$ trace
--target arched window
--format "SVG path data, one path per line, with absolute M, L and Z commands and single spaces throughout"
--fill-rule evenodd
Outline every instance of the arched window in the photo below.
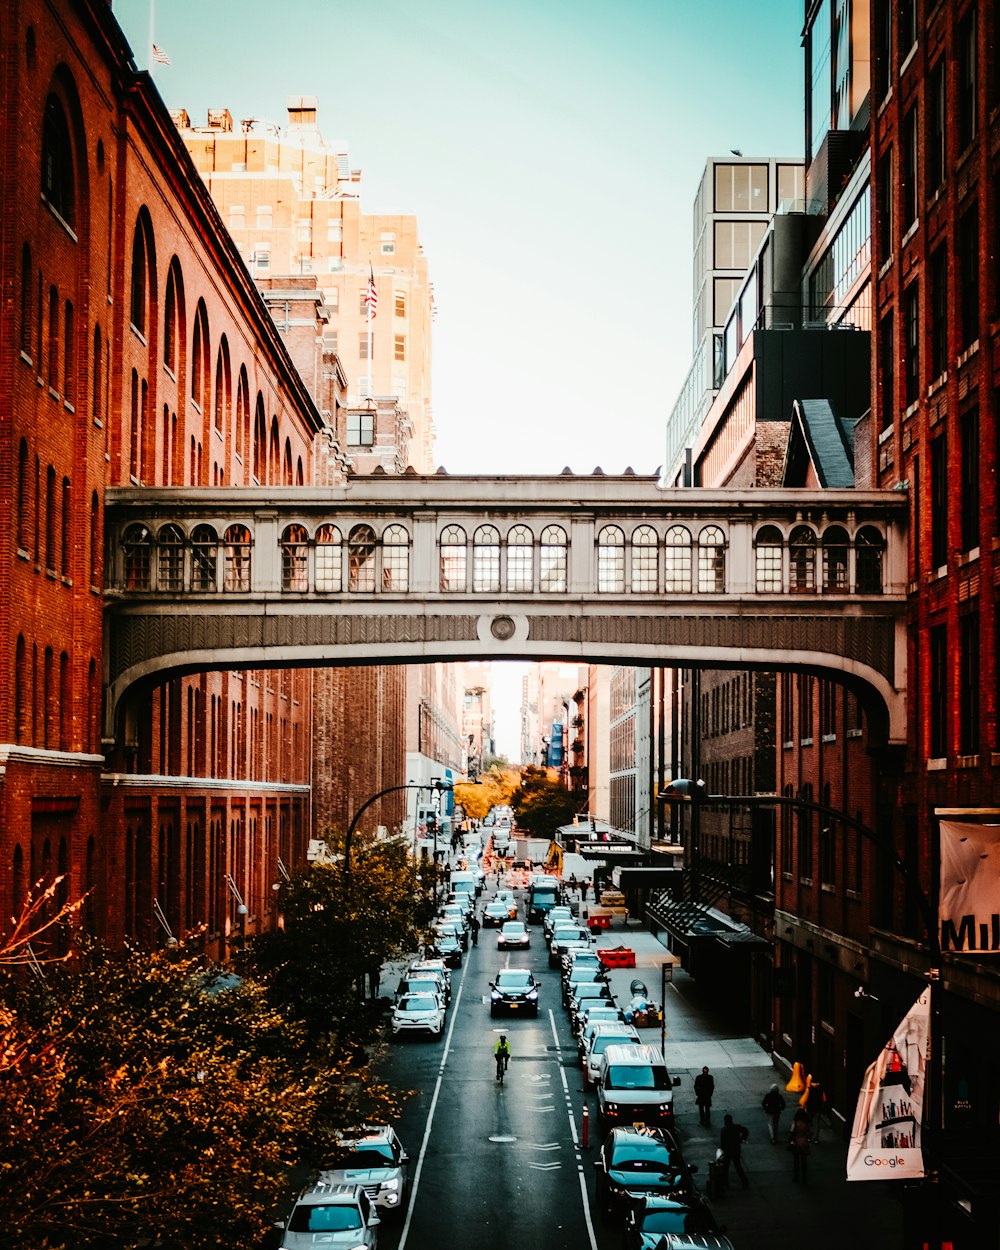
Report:
M 668 529 L 665 538 L 665 592 L 670 593 L 690 593 L 691 589 L 692 556 L 691 551 L 691 535 L 685 527 L 675 525 Z
M 409 534 L 402 525 L 390 525 L 384 531 L 382 537 L 382 590 L 387 591 L 408 591 L 409 551 Z
M 439 589 L 443 592 L 465 592 L 467 588 L 467 538 L 463 528 L 456 525 L 450 525 L 445 527 L 440 536 L 439 577 Z
M 210 525 L 199 525 L 193 531 L 191 537 L 191 591 L 214 592 L 218 587 L 218 541 L 216 532 Z
M 90 515 L 89 558 L 89 569 L 90 587 L 99 587 L 100 548 L 100 509 L 98 491 L 92 491 Z
M 508 592 L 530 592 L 533 588 L 533 565 L 534 539 L 531 529 L 522 525 L 516 525 L 509 532 L 507 536 L 506 567 L 506 587 Z
M 14 739 L 17 744 L 26 742 L 27 718 L 27 662 L 26 645 L 23 635 L 19 634 L 16 642 L 15 665 L 14 729 Z
M 103 414 L 103 347 L 101 330 L 99 325 L 94 328 L 93 347 L 92 390 L 92 420 L 101 421 Z
M 816 588 L 816 561 L 817 547 L 816 534 L 810 526 L 800 525 L 793 528 L 789 537 L 789 589 L 793 592 L 813 593 Z
M 376 589 L 376 537 L 371 527 L 367 525 L 358 525 L 351 531 L 348 544 L 349 591 L 372 592 Z
M 56 692 L 54 669 L 54 650 L 50 647 L 45 647 L 43 659 L 43 692 L 42 711 L 43 715 L 42 736 L 42 744 L 44 749 L 49 749 L 55 740 L 56 720 L 56 710 L 55 706 Z
M 293 460 L 290 440 L 286 438 L 283 461 L 282 479 L 282 483 L 289 486 L 293 484 Z
M 255 415 L 252 457 L 252 475 L 259 485 L 264 483 L 266 470 L 266 419 L 262 394 L 258 392 Z
M 239 376 L 237 391 L 235 440 L 235 454 L 242 461 L 244 455 L 248 453 L 250 440 L 250 408 L 248 378 L 245 366 L 241 366 Z
M 64 307 L 64 314 L 63 333 L 64 337 L 63 350 L 63 394 L 66 401 L 75 405 L 76 399 L 76 364 L 74 310 L 72 302 L 67 300 Z
M 183 590 L 184 580 L 184 556 L 185 538 L 182 530 L 176 524 L 166 524 L 157 533 L 157 588 L 161 590 L 178 591 Z
M 567 537 L 564 528 L 554 525 L 544 527 L 540 535 L 539 568 L 539 583 L 541 592 L 565 593 L 567 588 Z
M 231 412 L 231 371 L 228 344 L 225 334 L 221 338 L 217 355 L 215 381 L 215 394 L 213 412 L 214 429 L 222 435 L 223 445 L 228 432 Z
M 308 588 L 308 537 L 306 529 L 301 524 L 293 524 L 286 527 L 282 534 L 281 545 L 282 590 L 293 592 L 306 592 Z
M 69 731 L 71 720 L 71 706 L 70 669 L 68 653 L 64 651 L 60 653 L 59 676 L 58 738 L 59 750 L 65 752 L 71 749 L 70 735 Z
M 50 388 L 54 390 L 58 390 L 59 378 L 59 297 L 57 287 L 52 285 L 49 290 L 48 350 L 47 357 L 47 381 Z
M 75 206 L 73 160 L 69 129 L 61 101 L 54 95 L 50 94 L 46 102 L 43 120 L 42 138 L 41 191 L 46 202 L 69 226 L 74 224 Z
M 130 321 L 133 328 L 141 334 L 145 336 L 148 279 L 147 272 L 146 240 L 142 220 L 136 222 L 133 238 L 131 269 Z
M 281 461 L 280 434 L 277 416 L 273 416 L 272 420 L 268 453 L 268 480 L 271 485 L 280 483 Z
M 140 436 L 139 397 L 139 381 L 137 371 L 133 368 L 131 372 L 129 454 L 129 469 L 131 478 L 138 482 L 140 471 Z
M 251 571 L 252 539 L 248 527 L 235 523 L 227 528 L 224 538 L 224 591 L 229 592 L 249 592 L 251 588 Z
M 839 526 L 829 526 L 822 534 L 823 558 L 823 589 L 827 592 L 847 592 L 849 588 L 849 565 L 848 561 L 850 540 L 846 530 Z
M 295 485 L 300 486 L 304 485 L 304 470 L 302 457 L 300 455 L 297 459 L 295 481 Z
M 646 593 L 655 592 L 658 588 L 658 542 L 656 532 L 652 527 L 644 525 L 638 527 L 633 533 L 631 539 L 631 588 L 633 593 Z
M 89 663 L 88 674 L 87 728 L 86 729 L 87 737 L 85 749 L 91 752 L 99 741 L 99 726 L 102 707 L 101 692 L 97 676 L 97 661 L 92 657 Z
M 717 593 L 725 591 L 725 535 L 719 526 L 704 527 L 699 536 L 698 569 L 699 593 Z
M 70 480 L 67 476 L 62 479 L 61 558 L 60 570 L 63 578 L 69 578 L 71 574 L 72 528 L 71 491 Z
M 494 525 L 485 525 L 476 529 L 473 536 L 473 591 L 479 593 L 498 593 L 500 589 L 500 532 Z
M 780 593 L 783 589 L 783 562 L 784 540 L 780 529 L 772 525 L 767 525 L 758 530 L 754 538 L 755 556 L 755 583 L 757 593 Z
M 855 568 L 856 592 L 862 594 L 881 594 L 883 590 L 883 575 L 882 570 L 885 542 L 883 535 L 876 527 L 866 526 L 860 529 L 855 538 Z
M 315 541 L 315 588 L 317 592 L 340 592 L 343 588 L 342 561 L 342 536 L 340 530 L 334 525 L 324 524 L 317 531 Z
M 151 543 L 152 537 L 147 527 L 139 522 L 127 527 L 122 538 L 123 568 L 123 585 L 126 590 L 146 590 L 150 588 Z
M 57 499 L 56 474 L 53 466 L 49 465 L 46 472 L 45 543 L 45 567 L 54 574 L 56 570 L 56 531 Z
M 175 256 L 169 268 L 167 282 L 164 315 L 163 363 L 177 378 L 179 370 L 179 347 L 182 332 L 181 317 L 183 293 L 182 280 L 178 261 Z
M 192 343 L 191 372 L 191 398 L 202 411 L 210 395 L 210 348 L 207 310 L 203 299 L 199 299 L 195 313 Z
M 598 590 L 602 593 L 623 593 L 625 588 L 625 540 L 623 530 L 617 526 L 606 526 L 598 533 Z
M 29 357 L 32 355 L 32 304 L 33 272 L 31 252 L 30 246 L 26 243 L 22 246 L 22 255 L 20 303 L 19 340 L 20 350 Z
M 18 458 L 18 471 L 16 485 L 16 541 L 18 549 L 27 553 L 29 528 L 28 523 L 29 459 L 28 447 L 26 440 L 22 438 L 19 445 Z

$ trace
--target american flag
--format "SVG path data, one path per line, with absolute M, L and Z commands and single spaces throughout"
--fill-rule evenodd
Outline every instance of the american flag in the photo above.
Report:
M 152 61 L 157 64 L 169 66 L 171 62 L 169 57 L 165 50 L 154 43 L 152 45 Z
M 374 320 L 376 315 L 378 296 L 372 269 L 370 268 L 370 277 L 364 301 L 369 319 Z

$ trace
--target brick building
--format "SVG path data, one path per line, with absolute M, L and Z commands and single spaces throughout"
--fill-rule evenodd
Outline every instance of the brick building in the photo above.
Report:
M 185 676 L 134 692 L 111 739 L 101 739 L 104 489 L 129 484 L 190 487 L 335 483 L 346 469 L 334 432 L 307 388 L 147 75 L 135 72 L 129 49 L 106 2 L 78 0 L 57 7 L 29 0 L 2 9 L 2 172 L 0 412 L 0 662 L 11 677 L 0 698 L 0 911 L 11 916 L 34 882 L 65 873 L 63 892 L 71 898 L 89 890 L 84 921 L 99 934 L 151 943 L 204 926 L 206 952 L 224 957 L 230 939 L 270 923 L 274 882 L 281 870 L 304 862 L 310 823 L 314 684 L 311 672 L 228 672 Z M 218 552 L 237 578 L 246 534 L 130 534 L 127 556 L 138 570 L 155 558 L 161 580 L 203 549 Z M 311 303 L 316 377 L 337 368 L 322 353 L 322 305 Z M 399 822 L 398 803 L 377 817 L 389 826 Z

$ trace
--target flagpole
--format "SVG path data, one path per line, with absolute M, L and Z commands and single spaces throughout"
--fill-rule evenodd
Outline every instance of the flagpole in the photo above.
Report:
M 150 72 L 152 72 L 155 61 L 153 53 L 155 42 L 155 0 L 149 0 L 148 44 L 147 53 L 147 64 Z
M 373 399 L 374 389 L 373 362 L 373 333 L 372 329 L 373 311 L 373 302 L 369 297 L 366 302 L 367 312 L 368 346 L 368 397 Z M 374 285 L 373 271 L 370 260 L 370 272 L 369 293 Z

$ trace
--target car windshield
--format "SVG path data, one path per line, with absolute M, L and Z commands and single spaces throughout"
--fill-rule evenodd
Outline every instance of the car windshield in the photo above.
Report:
M 601 971 L 597 966 L 577 968 L 575 965 L 570 974 L 569 981 L 571 985 L 576 984 L 585 984 L 594 982 L 602 979 Z
M 392 1146 L 389 1142 L 370 1142 L 362 1144 L 345 1145 L 337 1152 L 330 1166 L 330 1170 L 361 1170 L 394 1167 L 396 1163 Z
M 523 923 L 518 921 L 509 922 L 503 926 L 503 932 L 506 934 L 523 934 L 525 931 L 525 927 Z
M 533 986 L 533 977 L 530 972 L 517 970 L 504 970 L 498 974 L 496 982 L 497 988 L 504 989 L 527 989 Z
M 603 982 L 597 981 L 578 984 L 574 987 L 573 996 L 579 1001 L 593 998 L 610 997 L 608 986 Z
M 576 941 L 585 941 L 589 939 L 587 933 L 584 929 L 577 927 L 573 927 L 559 926 L 553 931 L 553 940 L 557 943 Z
M 641 1218 L 640 1226 L 642 1233 L 661 1234 L 677 1234 L 681 1233 L 710 1234 L 715 1232 L 717 1227 L 714 1220 L 698 1207 L 691 1208 L 679 1206 L 647 1211 Z
M 403 997 L 398 1005 L 400 1010 L 408 1012 L 431 1012 L 437 1010 L 437 1001 L 435 997 L 429 994 L 410 994 Z
M 362 1228 L 361 1214 L 356 1206 L 347 1204 L 299 1204 L 294 1208 L 289 1224 L 289 1232 L 334 1232 Z
M 681 1163 L 678 1154 L 662 1141 L 653 1139 L 639 1140 L 630 1137 L 612 1144 L 610 1167 L 617 1169 L 631 1171 L 652 1171 L 666 1173 L 676 1173 L 680 1171 Z
M 666 1069 L 661 1066 L 643 1064 L 627 1065 L 609 1065 L 605 1078 L 605 1089 L 666 1090 L 671 1089 L 671 1081 Z
M 451 921 L 440 921 L 436 927 L 438 932 L 443 935 L 456 935 L 458 930 L 456 923 Z
M 617 1032 L 605 1035 L 601 1035 L 594 1037 L 591 1050 L 592 1055 L 599 1055 L 604 1053 L 609 1045 L 626 1045 L 636 1040 Z

